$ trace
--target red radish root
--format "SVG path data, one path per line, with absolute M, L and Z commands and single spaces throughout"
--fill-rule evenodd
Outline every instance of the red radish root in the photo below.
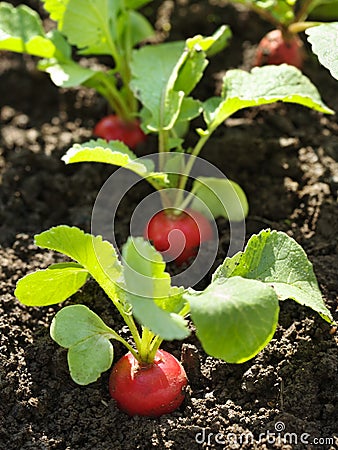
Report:
M 130 415 L 138 415 L 152 417 L 156 417 L 173 412 L 179 407 L 184 399 L 187 382 L 187 377 L 183 367 L 175 357 L 166 351 L 159 349 L 152 364 L 142 364 L 136 360 L 134 356 L 129 352 L 118 361 L 114 366 L 111 373 L 109 383 L 109 389 L 111 397 L 116 400 L 118 407 Z
M 262 39 L 258 45 L 256 52 L 254 63 L 255 66 L 274 65 L 279 65 L 285 63 L 296 67 L 302 70 L 304 59 L 304 53 L 303 44 L 299 36 L 295 34 L 287 38 L 283 34 L 281 30 L 275 29 L 266 34 Z
M 140 127 L 140 124 L 138 120 L 134 120 L 133 122 L 126 122 L 117 115 L 108 115 L 100 120 L 96 125 L 94 129 L 94 135 L 98 137 L 102 138 L 108 141 L 114 140 L 118 140 L 124 142 L 129 148 L 134 149 L 139 144 L 146 140 L 146 136 Z
M 151 218 L 147 225 L 144 235 L 145 238 L 150 240 L 158 251 L 164 252 L 179 265 L 196 255 L 201 244 L 213 238 L 213 230 L 211 225 L 207 218 L 201 213 L 191 210 L 184 211 L 179 214 L 175 214 L 175 210 L 166 209 L 158 212 Z

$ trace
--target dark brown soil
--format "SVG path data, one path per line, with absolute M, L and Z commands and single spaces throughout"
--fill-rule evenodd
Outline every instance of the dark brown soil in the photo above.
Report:
M 34 70 L 34 60 L 3 52 L 0 56 L 0 98 L 1 114 L 0 173 L 0 450 L 104 450 L 225 448 L 230 449 L 338 449 L 338 338 L 328 324 L 309 310 L 289 301 L 281 305 L 280 324 L 272 342 L 255 358 L 242 365 L 231 365 L 206 356 L 193 335 L 185 342 L 167 343 L 163 346 L 184 361 L 190 383 L 185 402 L 177 412 L 157 419 L 130 417 L 119 411 L 109 396 L 107 385 L 109 373 L 105 373 L 96 383 L 83 387 L 75 385 L 69 376 L 65 350 L 59 348 L 49 337 L 49 324 L 60 305 L 42 309 L 25 307 L 16 300 L 13 293 L 17 280 L 25 274 L 60 259 L 59 255 L 33 246 L 33 235 L 57 224 L 76 225 L 89 232 L 91 212 L 97 193 L 113 169 L 107 166 L 86 164 L 68 167 L 59 160 L 71 143 L 89 139 L 94 122 L 106 113 L 106 103 L 94 93 L 83 89 L 63 91 L 54 87 L 47 76 Z M 263 228 L 269 227 L 287 232 L 303 246 L 313 264 L 326 303 L 337 320 L 338 224 L 337 192 L 338 188 L 338 128 L 336 116 L 326 116 L 296 105 L 277 104 L 272 106 L 245 110 L 228 121 L 209 142 L 202 156 L 216 165 L 230 178 L 238 182 L 248 194 L 250 212 L 247 221 L 247 237 Z M 171 21 L 171 31 L 167 37 L 163 31 L 159 38 L 177 39 L 213 32 L 220 23 L 229 23 L 235 37 L 229 48 L 211 61 L 206 77 L 195 93 L 202 98 L 214 94 L 222 71 L 236 67 L 248 68 L 251 49 L 269 27 L 252 14 L 213 2 L 161 1 L 146 13 L 156 15 L 159 32 Z M 105 321 L 126 332 L 107 299 L 94 282 L 89 283 L 67 303 L 84 303 L 100 314 Z M 318 88 L 325 102 L 338 112 L 337 81 L 310 56 L 303 70 Z M 228 234 L 226 222 L 219 221 L 221 240 L 218 262 L 224 258 Z M 121 213 L 118 232 L 125 240 L 128 230 L 127 221 Z M 152 140 L 141 152 L 157 151 Z M 124 348 L 115 345 L 116 359 L 123 354 Z M 25 2 L 36 8 L 37 0 Z

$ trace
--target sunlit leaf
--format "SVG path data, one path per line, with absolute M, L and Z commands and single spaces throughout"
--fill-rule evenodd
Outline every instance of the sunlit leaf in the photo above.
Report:
M 26 53 L 36 56 L 49 58 L 53 56 L 55 51 L 55 46 L 45 34 L 40 17 L 34 10 L 25 5 L 21 5 L 16 8 L 10 4 L 5 2 L 0 2 L 0 50 L 6 50 L 21 53 Z
M 324 104 L 317 89 L 305 75 L 295 67 L 285 64 L 276 66 L 272 65 L 253 68 L 250 73 L 239 69 L 229 70 L 226 74 L 223 80 L 223 87 L 222 96 L 217 98 L 213 97 L 204 103 L 204 118 L 209 128 L 214 129 L 230 116 L 241 109 L 266 104 L 274 103 L 278 101 L 290 103 L 296 103 L 329 114 L 335 113 Z
M 74 144 L 61 159 L 67 164 L 82 162 L 94 162 L 110 164 L 125 168 L 132 171 L 145 178 L 150 178 L 155 181 L 161 186 L 166 186 L 170 184 L 165 173 L 158 172 L 154 172 L 154 162 L 150 159 L 138 159 L 134 153 L 121 141 L 110 141 L 108 142 L 102 139 L 97 139 L 81 144 Z
M 123 249 L 123 261 L 126 296 L 133 309 L 133 314 L 141 324 L 147 327 L 154 333 L 168 340 L 185 338 L 189 333 L 186 322 L 181 316 L 177 314 L 183 307 L 185 303 L 182 298 L 183 291 L 177 288 L 172 289 L 170 276 L 165 270 L 165 264 L 160 253 L 155 250 L 148 242 L 141 238 L 129 238 Z
M 279 309 L 277 296 L 272 288 L 259 281 L 246 279 L 238 277 L 227 279 L 219 279 L 213 283 L 201 293 L 189 293 L 185 295 L 190 304 L 192 318 L 197 330 L 197 336 L 201 342 L 204 349 L 209 355 L 219 358 L 231 363 L 241 363 L 253 357 L 266 346 L 271 339 L 277 326 Z
M 115 337 L 115 332 L 105 325 L 103 321 L 93 312 L 88 308 L 82 305 L 72 305 L 62 309 L 57 313 L 52 322 L 50 329 L 51 336 L 59 345 L 68 349 L 68 363 L 72 379 L 77 383 L 81 385 L 86 385 L 95 381 L 100 377 L 101 373 L 109 369 L 112 365 L 114 354 L 113 347 L 109 340 Z
M 224 179 L 211 177 L 197 177 L 194 182 L 192 190 L 196 197 L 193 200 L 191 204 L 191 208 L 208 215 L 209 210 L 214 218 L 224 217 L 232 221 L 240 221 L 244 220 L 248 212 L 248 202 L 244 192 L 238 184 L 225 178 Z
M 61 265 L 54 265 L 45 270 L 40 270 L 27 275 L 19 280 L 16 287 L 15 292 L 16 297 L 24 304 L 31 306 L 45 306 L 55 304 L 64 301 L 80 289 L 84 284 L 88 277 L 88 271 L 80 265 L 67 264 Z
M 330 312 L 325 305 L 314 273 L 312 265 L 302 247 L 293 239 L 285 233 L 276 231 L 264 230 L 257 235 L 253 235 L 248 242 L 244 252 L 237 254 L 231 258 L 226 258 L 224 262 L 219 268 L 214 275 L 214 280 L 226 279 L 230 277 L 237 276 L 252 279 L 259 280 L 274 288 L 280 300 L 292 299 L 299 303 L 312 309 L 324 317 L 324 319 L 330 322 L 333 320 Z

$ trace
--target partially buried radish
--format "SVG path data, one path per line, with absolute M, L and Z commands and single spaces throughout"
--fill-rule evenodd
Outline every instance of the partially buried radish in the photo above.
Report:
M 118 116 L 113 114 L 111 114 L 101 119 L 96 125 L 94 129 L 94 135 L 98 137 L 102 138 L 108 141 L 114 140 L 118 140 L 123 142 L 129 147 L 133 149 L 146 140 L 146 136 L 140 127 L 140 123 L 137 119 L 127 122 Z
M 159 349 L 156 354 L 152 363 L 141 363 L 129 352 L 119 360 L 114 366 L 111 373 L 109 383 L 109 389 L 111 397 L 116 401 L 119 408 L 130 415 L 138 415 L 151 417 L 155 417 L 173 412 L 180 406 L 184 398 L 187 381 L 187 377 L 183 367 L 175 357 L 166 351 Z
M 166 255 L 180 265 L 196 255 L 201 244 L 213 238 L 213 230 L 211 224 L 207 218 L 199 212 L 191 210 L 181 211 L 173 209 L 166 209 L 160 211 L 153 216 L 148 223 L 144 232 L 144 237 L 152 242 L 155 248 Z
M 255 66 L 274 65 L 279 65 L 284 63 L 295 66 L 300 69 L 302 68 L 304 60 L 304 54 L 303 43 L 297 34 L 288 34 L 284 33 L 279 29 L 275 29 L 265 35 L 258 45 L 256 52 L 254 63 Z

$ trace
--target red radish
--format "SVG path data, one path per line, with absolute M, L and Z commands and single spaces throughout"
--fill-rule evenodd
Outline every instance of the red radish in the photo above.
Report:
M 133 122 L 127 122 L 122 119 L 118 116 L 113 114 L 105 117 L 100 120 L 96 125 L 94 129 L 94 135 L 101 138 L 108 140 L 106 141 L 115 140 L 119 140 L 126 144 L 129 147 L 133 149 L 139 144 L 146 140 L 146 136 L 140 127 L 140 124 L 138 120 L 134 120 Z
M 272 65 L 278 65 L 285 63 L 292 65 L 300 69 L 302 68 L 304 59 L 303 44 L 298 35 L 294 34 L 286 38 L 280 29 L 275 29 L 266 34 L 260 42 L 257 48 L 254 64 L 255 66 Z
M 129 352 L 118 361 L 114 366 L 111 373 L 109 381 L 109 389 L 111 397 L 116 400 L 118 407 L 130 415 L 138 415 L 152 417 L 157 417 L 161 415 L 170 413 L 177 409 L 181 404 L 184 398 L 185 390 L 187 383 L 187 377 L 184 368 L 174 356 L 163 350 L 159 349 L 156 354 L 153 363 L 149 364 L 143 364 L 137 361 L 135 357 Z
M 191 210 L 184 211 L 177 215 L 177 210 L 171 209 L 167 209 L 158 212 L 152 217 L 148 223 L 144 233 L 144 237 L 150 240 L 158 251 L 167 253 L 179 265 L 186 261 L 191 257 L 196 256 L 200 243 L 213 239 L 213 230 L 211 225 L 207 218 L 201 213 Z

